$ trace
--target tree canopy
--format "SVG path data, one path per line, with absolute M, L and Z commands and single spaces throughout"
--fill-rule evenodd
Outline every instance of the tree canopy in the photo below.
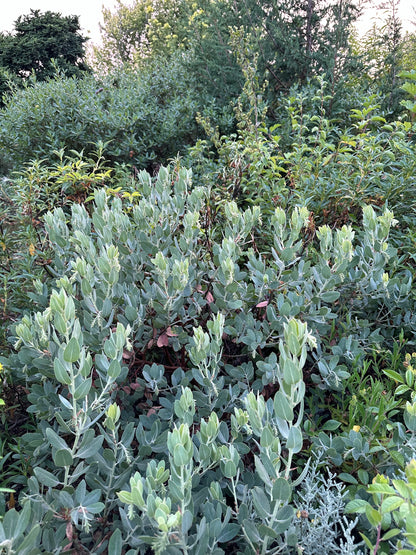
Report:
M 13 75 L 24 79 L 34 72 L 38 80 L 45 80 L 56 72 L 56 66 L 65 71 L 67 75 L 77 75 L 88 68 L 85 62 L 85 50 L 84 45 L 88 38 L 81 36 L 79 17 L 75 15 L 63 16 L 59 13 L 48 11 L 43 13 L 39 10 L 31 10 L 29 14 L 21 16 L 14 22 L 14 32 L 0 34 L 0 67 L 7 70 Z
M 305 83 L 313 75 L 325 72 L 330 80 L 337 82 L 345 70 L 351 55 L 348 40 L 352 25 L 359 14 L 358 2 L 354 0 L 243 0 L 237 3 L 231 0 L 219 0 L 215 2 L 204 0 L 136 0 L 127 7 L 122 0 L 118 0 L 114 11 L 103 9 L 104 23 L 102 27 L 103 46 L 95 50 L 98 61 L 110 68 L 124 64 L 142 64 L 157 56 L 169 56 L 175 51 L 186 51 L 192 55 L 186 58 L 190 68 L 201 84 L 201 90 L 208 91 L 210 95 L 227 102 L 230 98 L 238 96 L 242 83 L 241 71 L 229 42 L 234 30 L 243 28 L 245 33 L 252 36 L 253 54 L 258 57 L 260 75 L 264 76 L 270 83 L 270 91 L 288 90 L 295 82 Z

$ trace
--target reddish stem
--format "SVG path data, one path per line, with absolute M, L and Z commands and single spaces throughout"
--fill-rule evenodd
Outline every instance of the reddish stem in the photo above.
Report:
M 373 555 L 376 555 L 378 551 L 379 545 L 380 547 L 381 535 L 381 524 L 379 524 L 377 528 L 377 538 L 376 543 L 374 547 Z

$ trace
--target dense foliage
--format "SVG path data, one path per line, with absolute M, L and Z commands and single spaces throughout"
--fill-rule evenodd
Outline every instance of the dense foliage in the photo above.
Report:
M 42 14 L 39 10 L 31 10 L 30 14 L 18 18 L 14 24 L 13 33 L 0 33 L 0 65 L 1 71 L 0 78 L 1 94 L 7 90 L 7 78 L 11 79 L 16 85 L 21 85 L 33 73 L 41 81 L 53 76 L 58 68 L 66 72 L 68 76 L 75 75 L 79 76 L 88 69 L 85 60 L 85 48 L 84 44 L 88 39 L 80 35 L 80 25 L 78 16 L 63 16 L 58 13 L 48 11 Z
M 416 257 L 416 155 L 415 151 L 416 73 L 409 64 L 411 48 L 395 50 L 395 60 L 378 51 L 381 71 L 354 74 L 346 32 L 356 12 L 354 3 L 283 3 L 240 10 L 237 26 L 232 5 L 222 21 L 218 12 L 225 4 L 157 1 L 105 13 L 107 39 L 99 61 L 118 68 L 80 78 L 59 73 L 43 82 L 29 81 L 7 99 L 0 113 L 0 199 L 3 217 L 0 226 L 0 376 L 0 415 L 3 432 L 0 442 L 0 553 L 181 554 L 409 554 L 415 552 L 416 430 L 416 298 L 413 285 Z M 262 77 L 274 53 L 261 45 L 267 35 L 282 46 L 287 61 L 273 70 L 288 77 L 280 93 Z M 246 35 L 247 15 L 257 17 L 263 32 Z M 324 30 L 317 13 L 331 21 L 337 8 L 346 14 Z M 198 69 L 198 47 L 210 52 L 208 65 Z M 395 77 L 395 96 L 389 97 L 387 82 Z M 198 29 L 191 45 L 187 40 L 191 29 Z M 222 73 L 215 69 L 225 54 Z M 125 53 L 129 67 L 118 64 Z
M 17 169 L 34 158 L 58 159 L 55 152 L 65 147 L 72 150 L 90 152 L 99 141 L 107 144 L 106 154 L 108 159 L 121 163 L 130 161 L 141 167 L 147 167 L 173 156 L 189 142 L 196 132 L 195 114 L 200 106 L 193 82 L 188 79 L 184 68 L 180 61 L 171 59 L 169 64 L 163 62 L 155 63 L 140 73 L 132 71 L 116 72 L 101 79 L 92 75 L 79 79 L 58 75 L 55 79 L 24 88 L 8 99 L 2 112 L 2 124 L 0 128 L 0 167 L 3 172 Z
M 135 0 L 130 8 L 118 0 L 115 11 L 104 10 L 103 45 L 95 48 L 96 62 L 112 67 L 122 64 L 142 64 L 156 56 L 168 57 L 174 52 L 180 51 L 188 54 L 187 66 L 190 73 L 196 77 L 202 93 L 208 94 L 224 105 L 237 95 L 242 84 L 240 69 L 230 47 L 230 38 L 235 30 L 239 29 L 253 36 L 255 48 L 259 55 L 259 72 L 269 80 L 269 96 L 274 99 L 278 91 L 287 91 L 295 82 L 305 84 L 308 78 L 326 71 L 334 90 L 351 65 L 353 58 L 348 41 L 348 35 L 360 12 L 357 2 L 352 0 L 310 1 L 286 0 L 272 1 L 245 0 L 238 2 L 227 0 L 212 2 L 204 0 L 165 0 L 149 1 Z

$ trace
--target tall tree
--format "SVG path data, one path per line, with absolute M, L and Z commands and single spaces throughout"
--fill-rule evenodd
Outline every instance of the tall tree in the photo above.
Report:
M 122 0 L 117 0 L 116 10 L 103 9 L 102 45 L 94 48 L 95 62 L 98 68 L 106 70 L 125 65 L 141 66 L 151 64 L 154 59 L 160 57 L 168 58 L 180 52 L 184 64 L 199 82 L 201 91 L 210 96 L 216 97 L 220 103 L 228 102 L 232 97 L 238 95 L 241 84 L 241 71 L 230 48 L 229 41 L 230 36 L 229 27 L 237 24 L 240 16 L 235 11 L 230 0 L 158 0 L 135 0 L 127 7 Z
M 80 34 L 79 16 L 63 16 L 59 13 L 49 11 L 42 13 L 38 10 L 31 10 L 30 14 L 19 17 L 14 24 L 14 32 L 10 34 L 0 34 L 0 66 L 6 69 L 12 74 L 24 78 L 34 72 L 38 80 L 43 80 L 55 74 L 54 59 L 56 65 L 70 75 L 76 75 L 88 69 L 84 59 L 85 55 L 84 44 L 88 39 Z
M 402 46 L 402 63 L 403 69 L 409 71 L 416 68 L 416 33 L 407 32 L 403 37 Z
M 404 96 L 401 86 L 402 82 L 399 75 L 403 69 L 411 70 L 414 66 L 415 54 L 415 37 L 410 34 L 402 36 L 402 25 L 398 11 L 401 0 L 386 0 L 377 6 L 379 17 L 374 23 L 372 28 L 357 44 L 357 50 L 362 59 L 366 71 L 362 74 L 369 84 L 376 85 L 381 94 L 382 99 L 381 103 L 384 111 L 390 113 L 392 117 L 396 117 L 401 110 L 400 103 Z
M 305 83 L 311 76 L 324 72 L 329 79 L 338 79 L 345 70 L 345 66 L 351 55 L 348 40 L 352 25 L 360 13 L 357 0 L 244 0 L 246 7 L 245 11 L 249 16 L 252 25 L 261 26 L 260 61 L 267 72 L 269 80 L 275 90 L 285 90 L 295 82 Z
M 387 16 L 385 25 L 382 28 L 382 32 L 381 39 L 384 44 L 387 51 L 385 55 L 383 72 L 385 76 L 385 81 L 387 85 L 386 96 L 387 104 L 386 108 L 391 112 L 395 112 L 398 108 L 402 94 L 400 87 L 401 83 L 398 83 L 398 76 L 402 69 L 402 24 L 398 14 L 398 9 L 400 4 L 400 0 L 387 0 L 378 7 L 385 11 Z
M 94 48 L 95 57 L 98 64 L 108 68 L 116 67 L 126 64 L 132 64 L 151 59 L 157 56 L 168 56 L 178 49 L 184 48 L 187 44 L 189 33 L 189 23 L 192 13 L 192 3 L 188 0 L 135 0 L 127 7 L 122 0 L 116 0 L 117 3 L 114 10 L 103 8 L 103 24 L 101 25 L 102 45 Z
M 238 95 L 242 82 L 242 74 L 230 45 L 230 28 L 241 28 L 255 37 L 254 48 L 259 57 L 259 70 L 270 82 L 273 93 L 288 90 L 294 82 L 306 83 L 307 79 L 319 73 L 325 72 L 334 84 L 346 73 L 346 67 L 351 56 L 348 39 L 352 24 L 359 15 L 358 0 L 215 0 L 135 0 L 129 8 L 121 0 L 117 0 L 116 12 L 104 9 L 103 48 L 96 50 L 97 58 L 111 66 L 126 63 L 146 62 L 154 56 L 172 54 L 175 50 L 186 51 L 190 54 L 186 59 L 190 69 L 198 78 L 202 89 L 223 103 Z

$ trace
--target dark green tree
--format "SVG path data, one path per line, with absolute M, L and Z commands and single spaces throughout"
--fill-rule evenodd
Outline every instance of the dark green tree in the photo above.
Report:
M 315 75 L 326 73 L 328 79 L 337 81 L 347 72 L 347 65 L 351 58 L 349 39 L 352 26 L 360 13 L 357 0 L 243 0 L 248 20 L 246 24 L 248 28 L 255 26 L 260 27 L 260 39 L 259 43 L 260 65 L 267 74 L 267 78 L 275 91 L 287 90 L 295 83 L 305 84 L 307 80 Z
M 354 65 L 354 58 L 348 41 L 352 27 L 360 13 L 357 0 L 239 0 L 219 0 L 215 2 L 199 0 L 198 4 L 200 8 L 194 20 L 200 27 L 194 26 L 193 38 L 191 43 L 194 48 L 194 70 L 201 75 L 201 80 L 215 91 L 236 96 L 242 84 L 241 68 L 237 65 L 235 54 L 230 46 L 230 29 L 243 29 L 247 35 L 251 35 L 252 55 L 258 59 L 259 78 L 266 78 L 269 83 L 268 94 L 271 104 L 282 93 L 289 91 L 293 84 L 305 85 L 309 79 L 324 72 L 332 87 L 331 93 L 334 97 Z
M 14 24 L 14 33 L 0 34 L 0 66 L 16 76 L 25 79 L 33 72 L 38 80 L 44 80 L 54 75 L 57 67 L 69 76 L 80 74 L 88 69 L 85 60 L 85 51 L 84 44 L 88 39 L 80 34 L 80 28 L 79 17 L 74 15 L 66 16 L 49 11 L 42 13 L 38 10 L 31 10 L 30 14 L 19 17 Z
M 400 101 L 403 97 L 403 93 L 401 89 L 402 82 L 399 78 L 399 74 L 403 68 L 402 64 L 403 52 L 402 24 L 398 12 L 400 0 L 388 0 L 379 5 L 379 9 L 386 13 L 386 20 L 385 24 L 381 29 L 382 33 L 380 37 L 381 42 L 384 46 L 385 54 L 381 70 L 381 87 L 384 99 L 384 107 L 388 112 L 395 113 L 400 109 Z
M 380 103 L 384 113 L 394 120 L 402 112 L 401 101 L 404 97 L 404 93 L 401 87 L 403 81 L 400 76 L 401 71 L 405 70 L 409 71 L 415 68 L 416 44 L 415 36 L 409 33 L 403 36 L 402 31 L 402 24 L 399 14 L 400 0 L 387 0 L 378 5 L 379 18 L 374 23 L 372 28 L 357 44 L 357 53 L 363 61 L 363 68 L 361 84 L 378 91 L 380 98 Z

